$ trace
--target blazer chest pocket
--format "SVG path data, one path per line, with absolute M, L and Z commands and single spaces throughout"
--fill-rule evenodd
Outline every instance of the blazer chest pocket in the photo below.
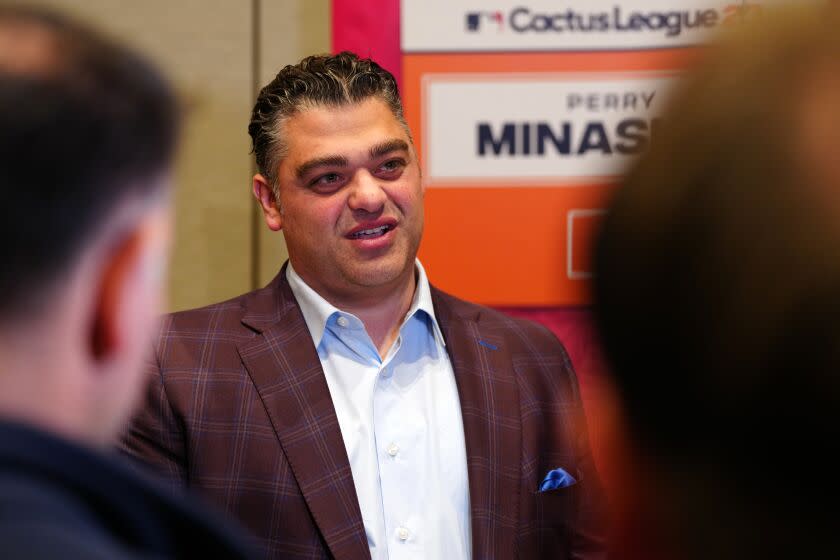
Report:
M 581 481 L 572 485 L 543 492 L 535 493 L 537 523 L 537 548 L 539 557 L 552 558 L 565 558 L 569 548 L 569 540 L 577 521 L 581 488 Z

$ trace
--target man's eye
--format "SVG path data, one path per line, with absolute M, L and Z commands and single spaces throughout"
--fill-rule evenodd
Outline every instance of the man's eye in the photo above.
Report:
M 329 184 L 337 182 L 340 178 L 339 174 L 333 173 L 328 173 L 316 179 L 313 183 L 319 184 L 317 183 L 324 184 Z
M 335 190 L 341 185 L 343 178 L 339 173 L 326 173 L 315 178 L 309 182 L 309 186 L 312 190 L 320 192 Z
M 386 174 L 392 174 L 396 172 L 401 171 L 405 166 L 405 161 L 399 159 L 395 159 L 384 162 L 379 168 L 379 171 Z

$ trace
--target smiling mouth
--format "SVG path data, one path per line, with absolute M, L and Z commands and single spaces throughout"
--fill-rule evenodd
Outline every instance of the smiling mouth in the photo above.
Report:
M 350 235 L 350 239 L 370 239 L 380 237 L 384 235 L 389 231 L 395 227 L 391 225 L 384 225 L 375 228 L 367 229 L 360 231 Z

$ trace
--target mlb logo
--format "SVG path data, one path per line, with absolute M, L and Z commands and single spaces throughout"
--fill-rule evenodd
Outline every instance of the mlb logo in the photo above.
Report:
M 503 31 L 504 15 L 500 10 L 495 12 L 473 12 L 467 13 L 465 17 L 466 29 L 470 32 L 476 32 L 480 31 L 482 18 L 488 19 L 496 23 L 498 31 Z
M 476 12 L 471 13 L 466 13 L 466 27 L 468 31 L 475 32 L 479 30 L 480 26 L 480 20 L 481 14 Z

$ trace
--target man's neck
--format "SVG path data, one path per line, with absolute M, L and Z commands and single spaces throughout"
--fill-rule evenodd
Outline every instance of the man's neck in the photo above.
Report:
M 361 287 L 354 293 L 337 294 L 307 278 L 295 267 L 296 274 L 317 294 L 338 309 L 352 314 L 361 320 L 368 334 L 378 351 L 380 357 L 384 357 L 397 337 L 402 323 L 411 306 L 417 285 L 417 269 L 412 266 L 410 270 L 386 286 L 376 288 Z
M 416 275 L 412 273 L 408 282 L 404 282 L 398 290 L 394 290 L 384 297 L 361 306 L 351 304 L 343 307 L 344 310 L 358 317 L 363 323 L 368 334 L 376 347 L 381 358 L 384 358 L 397 337 L 402 323 L 410 308 L 416 288 Z
M 101 424 L 101 420 L 97 418 L 97 424 L 85 423 L 83 411 L 92 406 L 85 400 L 89 393 L 80 385 L 84 379 L 78 355 L 70 353 L 68 341 L 70 330 L 57 314 L 54 325 L 46 321 L 33 324 L 18 325 L 18 330 L 10 328 L 0 328 L 0 417 L 36 427 L 40 429 L 86 445 L 91 445 L 90 426 Z

